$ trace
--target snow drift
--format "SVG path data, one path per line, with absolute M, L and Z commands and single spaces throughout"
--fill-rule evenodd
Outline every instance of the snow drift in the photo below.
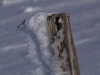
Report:
M 34 75 L 63 75 L 67 74 L 65 75 L 70 75 L 70 71 L 66 72 L 63 72 L 60 67 L 61 61 L 60 62 L 58 58 L 57 60 L 57 56 L 58 54 L 56 49 L 58 44 L 62 41 L 63 41 L 64 37 L 64 34 L 62 34 L 63 30 L 64 29 L 60 29 L 58 33 L 58 34 L 60 37 L 60 39 L 55 41 L 51 46 L 49 35 L 49 33 L 47 29 L 48 29 L 47 26 L 47 16 L 51 14 L 52 13 L 47 14 L 49 13 L 39 13 L 35 15 L 34 15 L 31 17 L 23 21 L 18 27 L 18 29 L 19 29 L 25 32 L 26 35 L 27 33 L 27 37 L 29 41 L 29 55 L 28 53 L 27 58 L 31 59 L 32 63 L 35 65 L 37 66 L 35 67 L 38 67 L 30 72 Z M 64 56 L 68 53 L 64 52 L 61 54 Z M 61 60 L 64 62 L 66 62 L 66 59 Z M 65 65 L 65 66 L 68 70 L 68 66 Z M 62 22 L 61 19 L 58 21 Z M 55 49 L 54 51 L 52 50 Z

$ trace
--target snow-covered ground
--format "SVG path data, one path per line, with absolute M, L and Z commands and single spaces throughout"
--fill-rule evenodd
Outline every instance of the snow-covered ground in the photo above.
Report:
M 45 0 L 26 0 L 26 3 L 25 0 L 20 0 L 23 1 L 18 3 L 18 2 L 13 4 L 13 2 L 10 4 L 6 4 L 8 5 L 3 4 L 2 0 L 0 2 L 0 75 L 33 75 L 30 73 L 36 69 L 36 65 L 34 65 L 30 59 L 29 59 L 25 57 L 29 54 L 28 50 L 29 46 L 28 45 L 28 41 L 26 37 L 23 33 L 19 31 L 15 31 L 17 26 L 24 20 L 29 17 L 39 12 L 64 12 L 69 14 L 74 38 L 75 43 L 77 51 L 79 62 L 81 75 L 99 75 L 100 71 L 100 59 L 99 55 L 100 51 L 100 33 L 99 35 L 100 29 L 100 13 L 99 15 L 100 9 L 100 0 L 69 0 L 49 0 L 51 1 Z M 7 0 L 3 0 L 5 1 Z

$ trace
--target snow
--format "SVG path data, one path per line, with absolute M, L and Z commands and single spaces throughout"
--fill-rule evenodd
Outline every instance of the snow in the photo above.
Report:
M 34 14 L 41 12 L 64 12 L 70 15 L 70 21 L 74 39 L 76 47 L 78 57 L 79 61 L 80 71 L 81 75 L 99 75 L 100 73 L 100 32 L 99 34 L 100 30 L 100 0 L 76 0 L 78 1 L 72 0 L 49 0 L 51 1 L 45 0 L 40 0 L 36 2 L 33 2 L 33 0 L 29 0 L 25 2 L 24 1 L 19 3 L 13 3 L 13 1 L 11 5 L 3 5 L 2 2 L 4 0 L 0 0 L 0 75 L 32 75 L 32 70 L 34 73 L 35 69 L 37 72 L 37 68 L 39 71 L 41 68 L 44 69 L 43 67 L 39 67 L 33 63 L 35 61 L 33 60 L 32 62 L 32 60 L 28 58 L 29 50 L 28 52 L 29 47 L 28 42 L 26 37 L 22 32 L 18 31 L 14 31 L 19 24 L 25 19 L 26 19 Z M 29 13 L 24 13 L 25 8 L 28 8 L 26 7 L 31 7 L 36 8 L 34 7 L 39 7 L 39 9 L 31 12 Z M 35 43 L 37 42 L 36 48 L 38 48 L 38 43 L 35 39 Z M 41 57 L 41 54 L 37 54 L 40 55 Z M 34 38 L 36 37 L 35 35 Z M 49 73 L 48 71 L 47 73 Z M 26 57 L 27 56 L 27 59 Z
M 25 8 L 24 12 L 27 13 L 33 12 L 39 10 L 41 8 L 37 7 L 29 7 Z
M 8 45 L 10 46 L 1 47 L 0 50 L 7 51 L 12 50 L 10 49 L 15 49 L 27 46 L 27 44 L 19 44 L 17 45 L 10 45 L 12 46 Z
M 28 1 L 29 0 L 2 0 L 2 4 L 5 5 L 17 4 L 20 3 Z
M 63 20 L 61 18 L 57 21 L 60 23 L 63 23 Z
M 57 48 L 62 41 L 63 43 L 64 38 L 63 29 L 63 27 L 62 27 L 57 34 L 60 38 L 60 39 L 55 40 L 55 42 L 51 45 L 54 51 L 55 55 L 52 57 L 53 67 L 54 70 L 52 75 L 65 75 L 63 74 L 67 75 L 65 74 L 70 75 L 71 75 L 69 68 L 69 66 L 67 64 L 70 62 L 66 62 L 66 58 L 68 58 L 67 55 L 68 57 L 68 52 L 67 54 L 65 48 L 62 53 L 62 57 L 64 58 L 60 59 L 58 58 L 59 52 Z M 64 66 L 63 67 L 68 71 L 63 72 L 61 68 L 60 67 L 62 66 L 62 62 Z
M 38 2 L 40 0 L 33 0 L 34 2 Z
M 35 69 L 37 70 L 31 71 L 33 75 L 44 75 L 43 68 L 42 68 L 38 67 L 40 68 Z
M 22 30 L 28 35 L 27 37 L 29 41 L 29 55 L 28 53 L 27 58 L 31 59 L 31 60 L 34 64 L 38 66 L 33 72 L 32 70 L 32 74 L 35 75 L 39 75 L 39 74 L 43 75 L 47 75 L 44 73 L 47 73 L 51 75 L 62 75 L 66 74 L 69 75 L 71 74 L 69 70 L 68 61 L 66 64 L 66 55 L 69 55 L 67 54 L 65 48 L 64 51 L 62 53 L 62 57 L 64 58 L 60 59 L 59 60 L 58 54 L 59 56 L 59 53 L 57 49 L 57 48 L 62 41 L 63 43 L 64 37 L 63 31 L 64 27 L 63 27 L 59 30 L 57 34 L 60 38 L 61 39 L 54 40 L 56 41 L 52 44 L 50 44 L 49 31 L 46 29 L 48 29 L 47 26 L 47 16 L 51 14 L 52 13 L 38 13 L 27 19 L 22 22 L 21 25 L 18 26 L 18 29 Z M 62 64 L 62 62 L 64 66 L 63 67 L 68 71 L 64 72 L 63 72 L 61 68 Z M 37 40 L 37 42 L 33 42 L 35 41 L 33 40 Z M 38 41 L 38 46 L 36 45 L 37 43 Z M 35 39 L 34 38 L 34 36 L 36 36 Z M 53 52 L 54 49 L 54 54 Z M 42 56 L 39 56 L 40 55 Z
M 39 13 L 37 14 L 36 14 L 33 16 L 25 20 L 25 24 L 23 24 L 19 26 L 18 27 L 18 28 L 23 30 L 23 31 L 29 35 L 28 37 L 29 43 L 29 47 L 30 45 L 28 52 L 29 50 L 29 54 L 27 56 L 34 64 L 38 66 L 38 68 L 36 70 L 32 71 L 33 75 L 37 74 L 36 75 L 39 73 L 39 71 L 42 72 L 42 71 L 43 70 L 43 73 L 46 73 L 47 71 L 45 69 L 46 67 L 47 69 L 48 71 L 49 72 L 51 68 L 50 66 L 51 64 L 51 60 L 50 62 L 53 53 L 50 52 L 52 52 L 52 48 L 51 50 L 49 39 L 50 41 L 47 29 L 47 15 L 49 14 L 43 13 Z M 40 74 L 44 75 L 45 74 L 40 73 Z M 48 65 L 49 67 L 48 69 L 47 67 Z M 41 69 L 43 68 L 41 67 L 45 68 L 44 69 Z M 33 37 L 36 36 L 35 38 Z M 30 39 L 29 37 L 30 35 Z M 45 65 L 43 66 L 41 65 Z M 37 42 L 34 42 L 35 41 Z

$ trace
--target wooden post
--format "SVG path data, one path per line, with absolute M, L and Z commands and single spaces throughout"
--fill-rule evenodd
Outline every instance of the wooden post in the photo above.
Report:
M 69 55 L 67 56 L 66 57 L 66 62 L 68 62 L 66 66 L 65 66 L 62 61 L 62 65 L 59 67 L 63 70 L 62 71 L 66 72 L 64 71 L 69 71 L 64 67 L 69 66 L 69 69 L 71 73 L 71 75 L 80 75 L 79 67 L 78 63 L 77 54 L 76 56 L 76 51 L 73 39 L 71 28 L 69 19 L 69 15 L 68 15 L 64 13 L 55 13 L 57 14 L 53 14 L 47 17 L 47 21 L 49 33 L 50 33 L 51 42 L 52 44 L 56 41 L 55 40 L 62 38 L 58 35 L 58 33 L 62 28 L 63 32 L 62 34 L 64 34 L 64 38 L 62 42 L 60 42 L 60 43 L 57 47 L 57 49 L 59 53 L 58 58 L 62 60 L 63 59 L 62 54 L 63 51 L 66 50 L 66 53 Z M 69 74 L 65 74 L 63 75 L 67 75 Z

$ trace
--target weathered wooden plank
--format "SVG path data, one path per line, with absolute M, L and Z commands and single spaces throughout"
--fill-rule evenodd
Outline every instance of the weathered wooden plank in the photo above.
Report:
M 78 63 L 77 54 L 76 56 L 76 51 L 73 39 L 71 28 L 69 19 L 69 15 L 68 15 L 64 13 L 55 13 L 57 14 L 53 14 L 47 17 L 48 30 L 49 30 L 51 41 L 52 45 L 57 39 L 58 41 L 61 37 L 62 36 L 58 35 L 58 32 L 62 30 L 64 31 L 62 33 L 64 36 L 63 42 L 62 40 L 59 45 L 57 47 L 58 53 L 59 51 L 58 57 L 60 60 L 59 61 L 63 60 L 64 59 L 62 55 L 62 54 L 64 51 L 65 49 L 67 54 L 66 55 L 66 63 L 64 62 L 63 61 L 60 67 L 64 72 L 70 70 L 70 74 L 73 75 L 80 75 Z M 67 66 L 70 68 L 68 69 L 64 68 Z M 59 22 L 60 19 L 62 22 Z M 69 74 L 65 74 L 63 75 L 67 75 Z

